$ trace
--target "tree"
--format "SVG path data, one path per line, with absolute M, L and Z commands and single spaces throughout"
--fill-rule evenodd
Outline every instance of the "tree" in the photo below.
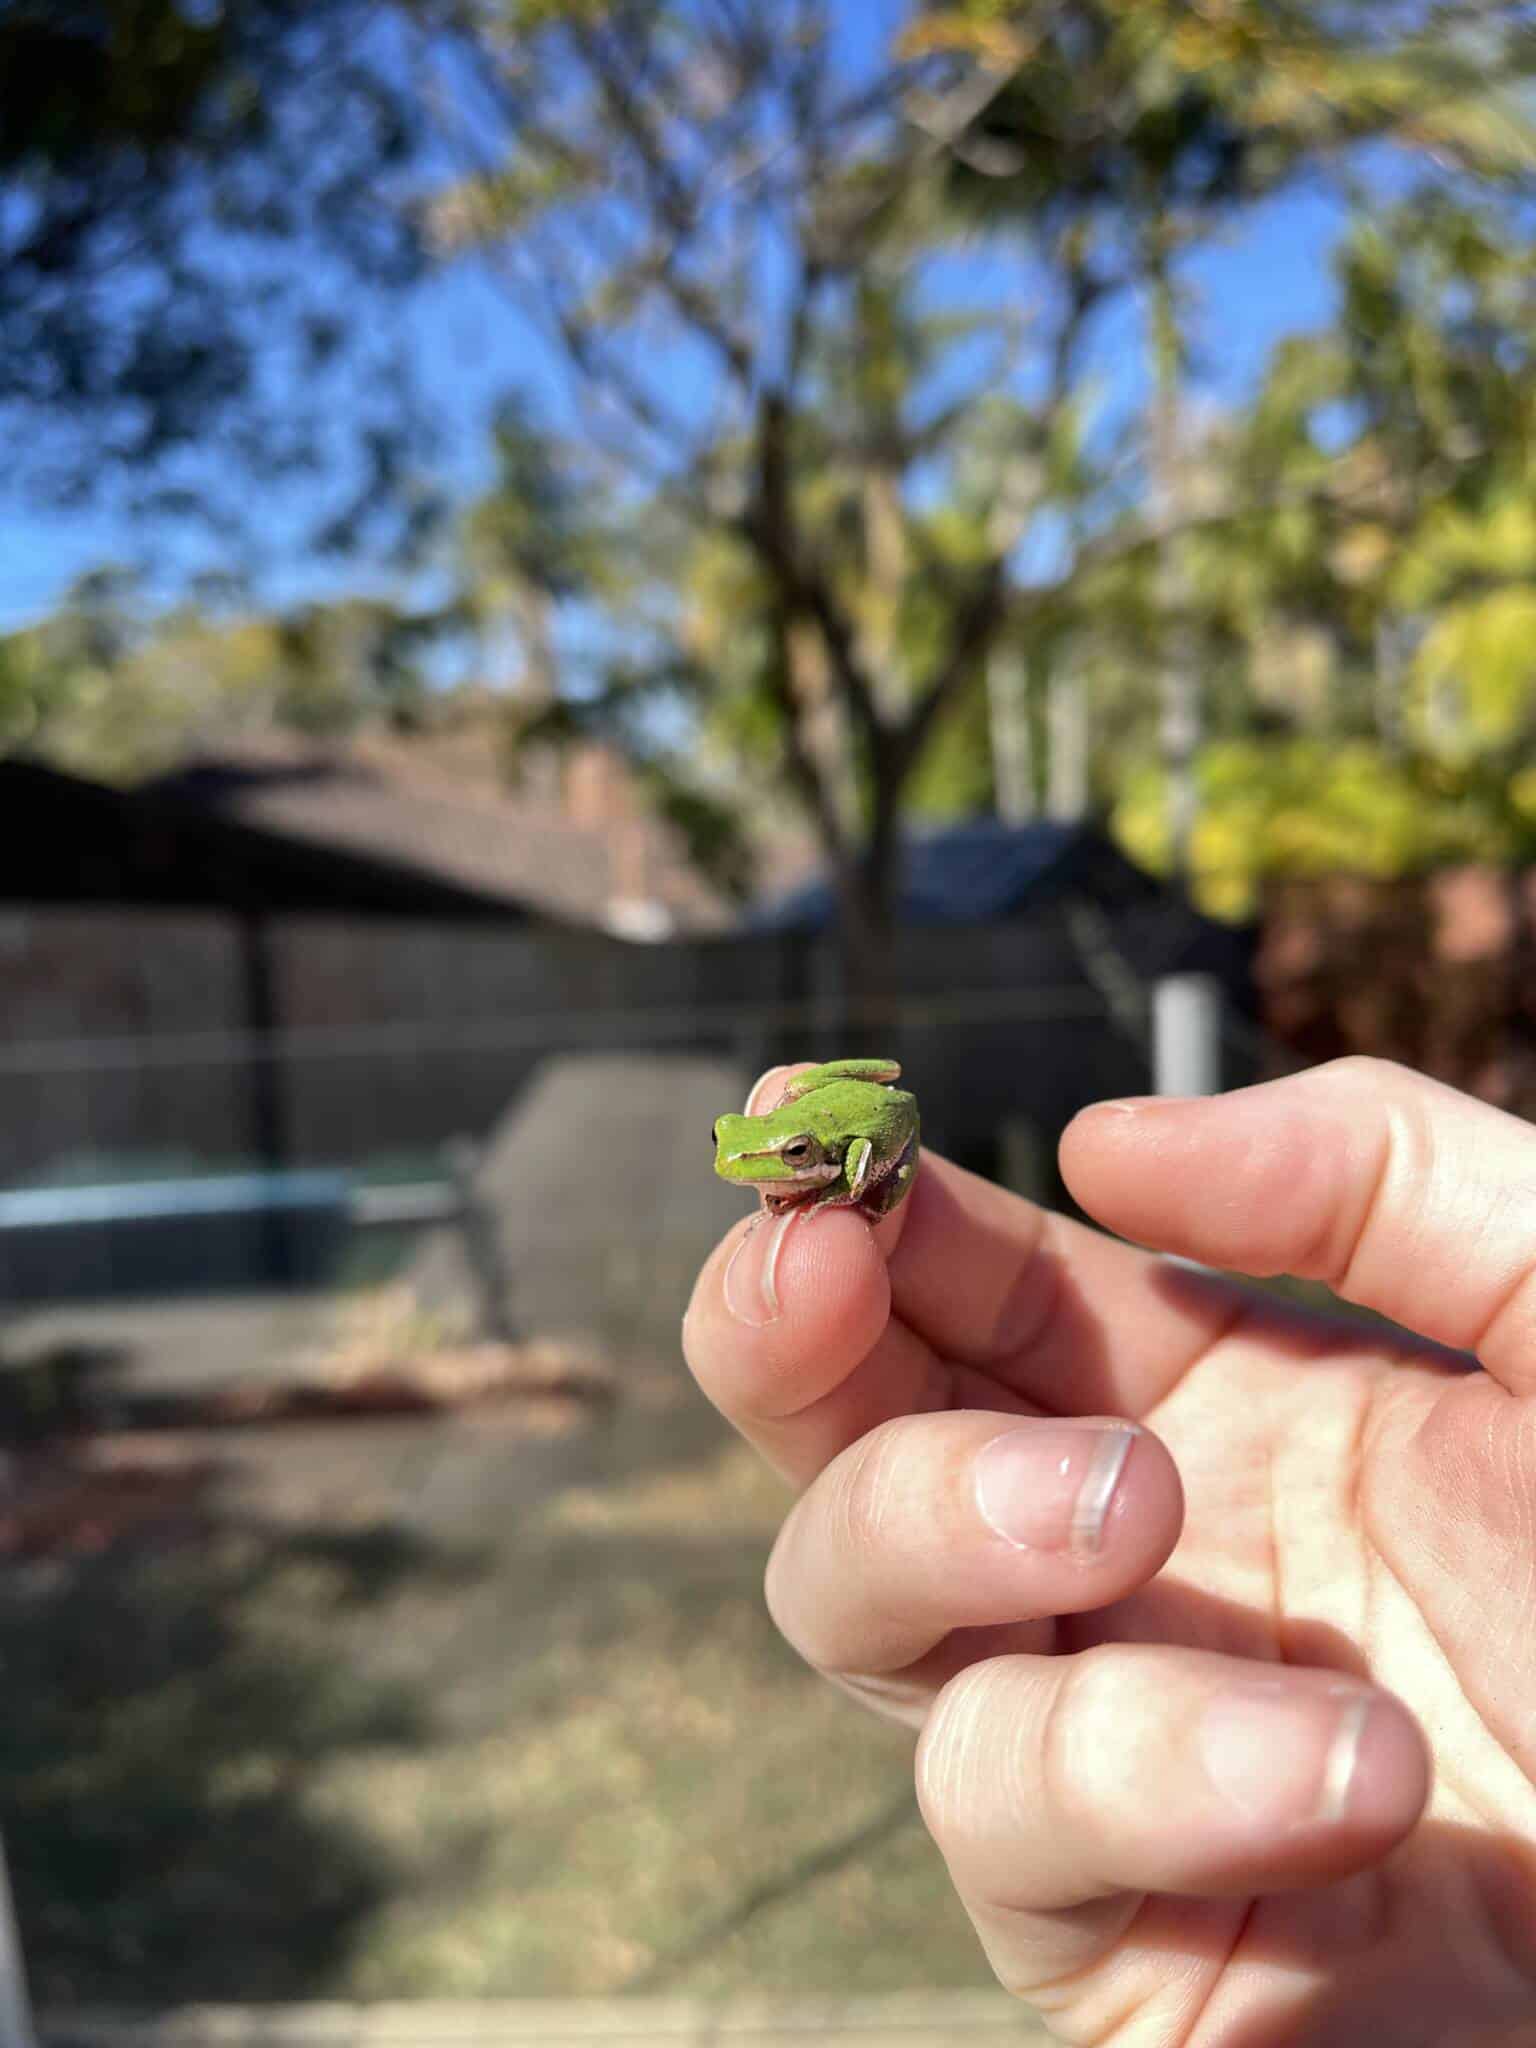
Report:
M 421 273 L 421 245 L 407 199 L 421 176 L 427 117 L 412 72 L 444 31 L 435 1 L 243 0 L 241 5 L 199 6 L 188 0 L 101 0 L 84 5 L 24 0 L 0 11 L 0 415 L 13 456 L 10 485 L 65 498 L 125 501 L 166 521 L 197 511 L 238 537 L 256 478 L 270 491 L 299 478 L 311 500 L 327 485 L 326 542 L 343 547 L 371 531 L 402 539 L 411 522 L 404 470 L 421 422 L 383 304 Z
M 1350 190 L 1360 145 L 1390 143 L 1432 162 L 1437 182 L 1466 170 L 1496 179 L 1536 168 L 1536 134 L 1518 92 L 1536 64 L 1527 8 L 1319 3 L 1315 0 L 1005 0 L 946 0 L 923 13 L 909 41 L 964 58 L 994 86 L 947 145 L 951 202 L 970 217 L 1034 231 L 1041 216 L 1072 222 L 1081 234 L 1120 252 L 1144 297 L 1150 393 L 1144 442 L 1147 485 L 1162 532 L 1158 600 L 1144 621 L 1160 656 L 1161 749 L 1173 866 L 1185 870 L 1197 814 L 1196 767 L 1206 721 L 1200 660 L 1187 630 L 1193 569 L 1183 532 L 1192 509 L 1186 388 L 1191 358 L 1190 320 L 1180 287 L 1180 259 L 1232 214 L 1307 174 L 1328 173 Z
M 176 766 L 195 753 L 275 730 L 332 738 L 378 722 L 410 730 L 426 718 L 429 698 L 425 654 L 444 627 L 440 615 L 406 613 L 381 600 L 350 598 L 273 613 L 229 607 L 218 610 L 186 604 L 166 612 L 149 603 L 131 573 L 104 569 L 82 579 L 51 618 L 0 638 L 0 751 L 23 748 L 74 772 L 109 781 L 132 781 Z
M 1536 848 L 1536 785 L 1528 766 L 1536 736 L 1536 375 L 1536 311 L 1530 231 L 1519 195 L 1434 189 L 1356 222 L 1337 252 L 1342 318 L 1324 332 L 1294 337 L 1279 351 L 1251 410 L 1227 424 L 1219 451 L 1226 517 L 1188 540 L 1192 563 L 1191 630 L 1207 675 L 1234 678 L 1226 729 L 1216 728 L 1201 760 L 1202 814 L 1192 853 L 1193 878 L 1210 903 L 1245 910 L 1262 874 L 1351 864 L 1387 874 L 1450 858 L 1528 859 Z M 1123 790 L 1121 829 L 1145 859 L 1169 862 L 1162 779 L 1145 763 Z M 1122 620 L 1117 660 L 1129 665 L 1143 632 L 1133 590 L 1101 593 L 1100 616 Z
M 1107 561 L 1165 566 L 1145 616 L 1165 643 L 1190 607 L 1165 572 L 1189 573 L 1184 534 L 1211 515 L 1169 506 L 1144 446 L 1127 462 L 1089 400 L 1084 340 L 1110 303 L 1152 285 L 1164 309 L 1158 390 L 1177 394 L 1185 357 L 1174 318 L 1178 262 L 1193 242 L 1288 174 L 1388 127 L 1437 144 L 1520 123 L 1487 93 L 1490 51 L 1427 42 L 1411 73 L 1348 8 L 1344 30 L 1321 37 L 1321 7 L 1281 9 L 1283 35 L 1256 6 L 1060 0 L 928 10 L 890 59 L 856 72 L 833 54 L 828 6 L 813 0 L 765 16 L 727 3 L 643 5 L 631 0 L 500 0 L 480 54 L 478 159 L 435 209 L 444 247 L 479 251 L 543 325 L 569 372 L 587 444 L 609 463 L 608 496 L 631 520 L 671 535 L 689 573 L 670 608 L 652 579 L 623 659 L 571 690 L 562 718 L 608 719 L 637 751 L 688 772 L 678 734 L 703 734 L 765 761 L 814 824 L 837 884 L 849 989 L 878 1006 L 893 983 L 893 900 L 899 831 L 937 737 L 1006 659 L 1041 684 L 1093 626 L 1087 599 Z M 985 235 L 966 252 L 960 221 L 965 177 L 986 182 Z M 987 274 L 967 305 L 955 272 L 969 263 Z M 1485 100 L 1476 126 L 1469 112 L 1474 72 Z M 1332 93 L 1347 59 L 1354 98 Z
M 836 882 L 849 990 L 877 1012 L 893 981 L 893 904 L 900 820 L 936 734 L 983 675 L 1021 593 L 1017 549 L 1082 480 L 1076 476 L 1078 346 L 1109 282 L 1092 274 L 1068 235 L 1043 243 L 978 307 L 939 293 L 943 230 L 933 213 L 935 150 L 905 110 L 930 65 L 900 59 L 856 77 L 834 63 L 827 8 L 805 0 L 769 20 L 729 6 L 505 6 L 480 82 L 509 142 L 442 198 L 436 219 L 448 245 L 481 250 L 544 321 L 583 405 L 583 434 L 610 462 L 610 496 L 637 526 L 671 535 L 688 571 L 670 608 L 650 578 L 634 652 L 576 701 L 644 746 L 679 719 L 758 754 L 813 823 Z M 733 592 L 712 631 L 707 591 Z

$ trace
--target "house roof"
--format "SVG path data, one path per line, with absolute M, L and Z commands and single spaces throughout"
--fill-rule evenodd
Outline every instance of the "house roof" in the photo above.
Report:
M 1103 902 L 1153 901 L 1161 892 L 1159 884 L 1128 861 L 1101 833 L 1085 825 L 1042 821 L 1019 827 L 985 819 L 909 837 L 902 845 L 898 921 L 913 925 L 987 922 L 1033 909 L 1070 889 L 1085 890 Z M 819 875 L 761 907 L 753 914 L 753 927 L 765 930 L 822 929 L 834 920 L 837 900 L 828 877 Z
M 659 827 L 643 816 L 610 815 L 575 821 L 554 794 L 511 793 L 487 776 L 436 760 L 424 747 L 379 739 L 328 750 L 277 739 L 198 761 L 148 787 L 149 793 L 335 853 L 384 861 L 431 877 L 492 907 L 644 935 L 717 928 L 727 920 L 725 910 Z
M 0 761 L 0 845 L 0 901 L 30 905 L 95 903 L 250 912 L 309 911 L 368 915 L 527 918 L 530 907 L 380 853 L 324 846 L 201 808 L 166 791 L 118 789 L 65 774 L 34 761 Z

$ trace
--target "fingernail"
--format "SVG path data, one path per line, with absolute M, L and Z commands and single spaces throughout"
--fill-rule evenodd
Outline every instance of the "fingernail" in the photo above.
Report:
M 768 1082 L 785 1071 L 785 1067 L 780 1064 L 771 1067 L 763 1072 L 753 1084 L 746 1098 L 743 1113 L 747 1115 L 754 1114 L 759 1094 Z
M 982 1449 L 975 1462 L 976 1501 L 983 1517 L 993 1530 L 1015 1546 L 1089 1557 L 1100 1551 L 1108 1515 L 1138 1431 L 1123 1423 L 1037 1423 L 997 1436 Z
M 778 1290 L 778 1269 L 785 1237 L 801 1212 L 793 1207 L 774 1217 L 764 1212 L 751 1224 L 729 1260 L 724 1277 L 724 1297 L 728 1310 L 737 1320 L 750 1327 L 762 1327 L 778 1318 L 783 1309 Z
M 1206 1707 L 1200 1727 L 1200 1748 L 1205 1769 L 1215 1789 L 1247 1818 L 1298 1824 L 1339 1821 L 1347 1809 L 1373 1701 L 1370 1694 L 1354 1687 L 1330 1689 L 1327 1694 L 1300 1693 L 1282 1681 L 1253 1681 L 1222 1690 Z

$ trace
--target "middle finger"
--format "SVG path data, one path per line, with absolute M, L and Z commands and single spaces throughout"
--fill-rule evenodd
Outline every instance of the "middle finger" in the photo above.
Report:
M 1176 1543 L 1184 1509 L 1179 1476 L 1167 1451 L 1151 1433 L 1116 1418 L 1016 1419 L 979 1411 L 902 1418 L 871 1433 L 836 1459 L 796 1502 L 779 1536 L 767 1574 L 768 1605 L 782 1634 L 811 1664 L 828 1675 L 859 1678 L 905 1672 L 956 1630 L 973 1630 L 1102 1608 L 1144 1584 L 1164 1563 Z

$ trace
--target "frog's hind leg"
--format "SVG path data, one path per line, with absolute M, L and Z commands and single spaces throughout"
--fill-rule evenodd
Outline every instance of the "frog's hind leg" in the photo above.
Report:
M 851 1080 L 874 1084 L 891 1085 L 900 1077 L 901 1069 L 897 1062 L 879 1059 L 849 1059 L 830 1062 L 809 1069 L 792 1077 L 782 1093 L 781 1104 L 791 1103 L 815 1089 L 833 1082 Z
M 889 1172 L 867 1191 L 860 1203 L 861 1211 L 873 1220 L 878 1220 L 893 1211 L 909 1190 L 916 1173 L 919 1153 L 919 1138 L 914 1134 L 903 1148 Z

